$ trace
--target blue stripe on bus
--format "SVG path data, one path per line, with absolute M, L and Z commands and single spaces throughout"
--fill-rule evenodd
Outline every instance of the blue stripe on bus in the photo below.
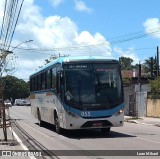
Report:
M 94 111 L 90 111 L 80 110 L 70 107 L 66 105 L 64 105 L 65 110 L 67 110 L 74 113 L 75 114 L 83 118 L 92 118 L 105 117 L 109 117 L 116 113 L 117 111 L 123 108 L 124 108 L 124 103 L 120 104 L 122 105 L 119 105 L 116 107 L 112 109 L 106 110 L 101 110 L 97 111 L 99 110 Z M 89 112 L 89 114 L 81 114 L 85 112 Z
M 83 118 L 94 118 L 105 117 L 109 117 L 116 113 L 117 111 L 123 108 L 124 108 L 124 103 L 121 104 L 116 107 L 112 109 L 106 110 L 101 110 L 97 111 L 99 110 L 94 111 L 88 110 L 90 111 L 80 110 L 76 109 L 64 104 L 64 109 L 74 113 Z M 50 90 L 46 91 L 47 90 L 43 91 L 35 92 L 31 93 L 31 95 L 34 94 L 45 94 L 49 92 L 53 92 L 51 93 L 55 94 L 54 90 Z M 83 113 L 85 112 L 89 112 L 90 114 L 90 115 L 89 117 L 86 113 L 86 117 L 85 114 L 83 117 L 82 115 L 82 111 Z

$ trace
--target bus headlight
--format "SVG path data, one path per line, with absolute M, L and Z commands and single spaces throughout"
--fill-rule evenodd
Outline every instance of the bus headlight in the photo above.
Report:
M 118 116 L 124 112 L 124 109 L 122 109 L 118 110 L 115 114 L 115 116 Z
M 80 117 L 76 114 L 68 110 L 66 111 L 68 115 L 76 118 Z

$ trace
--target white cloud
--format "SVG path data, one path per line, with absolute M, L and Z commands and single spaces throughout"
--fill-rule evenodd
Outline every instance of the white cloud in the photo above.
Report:
M 17 69 L 15 73 L 13 74 L 19 78 L 21 78 L 27 81 L 30 75 L 35 71 L 32 70 L 36 70 L 38 67 L 36 66 L 41 66 L 42 64 L 43 63 L 39 60 L 35 60 L 37 59 L 33 60 L 25 59 L 22 60 L 18 58 L 17 61 Z
M 149 18 L 151 19 L 147 19 L 144 23 L 143 25 L 144 25 L 146 33 L 149 34 L 154 37 L 160 39 L 160 22 L 158 18 Z
M 110 43 L 106 41 L 106 40 L 100 33 L 96 33 L 93 35 L 87 31 L 78 32 L 78 26 L 68 17 L 61 17 L 57 15 L 45 17 L 41 14 L 41 8 L 34 3 L 34 0 L 28 0 L 24 2 L 23 9 L 17 26 L 13 42 L 12 41 L 12 46 L 16 46 L 20 43 L 27 40 L 32 39 L 34 42 L 22 44 L 18 47 L 23 47 L 41 49 L 43 48 L 44 51 L 38 51 L 34 52 L 15 49 L 14 52 L 18 57 L 17 61 L 18 65 L 18 69 L 15 74 L 18 78 L 22 78 L 26 79 L 30 77 L 28 76 L 33 73 L 39 66 L 44 65 L 44 60 L 48 58 L 52 55 L 61 53 L 62 54 L 69 54 L 70 56 L 85 55 L 96 55 L 103 56 L 112 57 L 111 52 L 111 48 Z M 51 52 L 44 50 L 51 49 L 56 50 Z
M 112 57 L 111 52 L 111 48 L 110 43 L 106 41 L 104 37 L 99 33 L 94 34 L 96 35 L 91 35 L 88 31 L 84 31 L 80 33 L 75 39 L 75 43 L 78 44 L 79 48 L 77 49 L 81 50 L 80 55 L 87 55 L 85 52 L 88 51 L 88 55 L 90 54 L 93 55 L 105 56 Z M 84 50 L 86 51 L 83 51 Z
M 17 27 L 17 31 L 21 37 L 26 37 L 26 35 L 35 41 L 33 42 L 44 48 L 59 48 L 71 46 L 84 45 L 93 45 L 98 43 L 104 43 L 108 45 L 109 48 L 111 46 L 110 45 L 100 33 L 96 33 L 95 35 L 91 35 L 89 32 L 85 31 L 78 33 L 78 28 L 76 24 L 68 17 L 62 17 L 55 15 L 56 16 L 43 17 L 40 13 L 40 8 L 39 8 L 30 0 L 30 4 L 26 2 L 24 9 L 21 16 L 22 18 Z M 29 8 L 29 10 L 26 9 Z
M 119 57 L 127 57 L 133 59 L 133 64 L 135 64 L 139 63 L 140 59 L 139 59 L 134 51 L 134 48 L 128 48 L 128 50 L 123 50 L 120 48 L 115 47 L 114 49 L 114 53 L 115 51 L 117 53 Z
M 52 2 L 53 7 L 57 7 L 64 2 L 62 1 L 64 0 L 50 0 L 51 4 Z
M 0 24 L 2 24 L 2 22 L 4 11 L 3 12 L 4 8 L 4 2 L 3 0 L 0 4 Z
M 4 12 L 4 7 L 5 5 L 4 0 L 1 0 L 0 5 L 0 30 L 2 28 L 2 24 Z M 0 42 L 1 44 L 1 39 Z
M 84 12 L 91 13 L 92 11 L 92 9 L 86 6 L 86 5 L 83 1 L 77 0 L 75 0 L 75 10 L 82 12 Z

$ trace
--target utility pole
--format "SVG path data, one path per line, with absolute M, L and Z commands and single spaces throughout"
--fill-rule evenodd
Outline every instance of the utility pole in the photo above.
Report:
M 4 138 L 5 141 L 7 141 L 7 127 L 10 125 L 7 123 L 8 119 L 7 121 L 6 110 L 7 108 L 5 104 L 4 103 L 4 98 L 3 94 L 5 89 L 5 84 L 2 78 L 2 76 L 5 71 L 7 64 L 6 59 L 9 54 L 13 53 L 12 51 L 4 50 L 5 49 L 1 50 L 0 55 L 0 100 L 1 98 L 0 106 L 0 128 L 4 129 L 3 130 Z
M 139 90 L 141 93 L 141 64 L 139 62 L 139 66 L 138 64 L 139 68 L 138 75 L 138 80 Z
M 151 77 L 153 77 L 153 57 L 151 57 Z
M 157 45 L 157 77 L 160 75 L 159 70 L 159 47 Z
M 13 49 L 14 50 L 20 45 L 24 43 L 32 42 L 34 40 L 27 40 L 29 41 L 22 42 L 20 43 L 12 49 L 12 51 L 7 50 L 3 49 L 0 49 L 0 100 L 1 98 L 0 103 L 0 128 L 4 129 L 3 130 L 4 138 L 5 141 L 7 141 L 7 127 L 11 127 L 11 123 L 6 121 L 10 121 L 10 120 L 6 118 L 10 118 L 8 112 L 8 117 L 6 112 L 8 109 L 8 108 L 4 103 L 4 97 L 5 83 L 3 79 L 2 79 L 4 72 L 6 72 L 7 69 L 6 68 L 8 64 L 7 57 L 8 55 L 13 53 Z

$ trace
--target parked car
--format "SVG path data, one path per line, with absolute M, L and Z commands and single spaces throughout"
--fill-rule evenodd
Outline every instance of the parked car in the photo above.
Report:
M 7 100 L 4 101 L 5 106 L 11 107 L 12 106 L 11 101 L 7 99 Z
M 22 99 L 15 99 L 15 101 L 14 105 L 18 106 L 22 106 L 23 104 L 23 103 Z
M 31 106 L 31 103 L 30 102 L 26 100 L 22 100 L 24 106 Z

